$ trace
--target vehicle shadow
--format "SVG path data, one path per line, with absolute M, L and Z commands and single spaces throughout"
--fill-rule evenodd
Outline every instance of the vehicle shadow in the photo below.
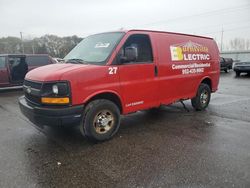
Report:
M 96 144 L 96 143 L 91 142 L 82 136 L 79 129 L 79 126 L 69 127 L 62 127 L 57 126 L 55 127 L 44 127 L 44 129 L 42 129 L 42 131 L 46 136 L 47 137 L 52 140 L 63 148 L 68 151 L 76 151 L 77 149 L 78 148 L 85 149 L 92 146 Z

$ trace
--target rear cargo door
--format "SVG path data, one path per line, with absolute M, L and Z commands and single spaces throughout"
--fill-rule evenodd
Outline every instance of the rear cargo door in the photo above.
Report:
M 144 34 L 133 34 L 127 39 L 123 46 L 121 50 L 122 51 L 127 47 L 133 47 L 137 48 L 138 53 L 138 57 L 136 61 L 124 63 L 119 66 L 120 85 L 121 87 L 124 102 L 125 106 L 125 113 L 127 112 L 136 111 L 142 109 L 153 107 L 158 105 L 158 84 L 157 69 L 155 61 L 153 57 L 152 45 L 149 36 Z

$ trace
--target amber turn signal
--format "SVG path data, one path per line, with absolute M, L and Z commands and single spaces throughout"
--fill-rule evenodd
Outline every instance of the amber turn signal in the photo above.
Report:
M 54 98 L 42 97 L 41 100 L 42 103 L 47 104 L 68 104 L 70 100 L 69 99 L 68 97 L 60 98 Z

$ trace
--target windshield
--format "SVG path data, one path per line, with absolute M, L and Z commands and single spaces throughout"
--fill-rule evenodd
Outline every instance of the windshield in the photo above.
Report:
M 70 63 L 70 60 L 76 61 L 80 63 L 102 63 L 104 64 L 116 45 L 117 45 L 121 38 L 124 34 L 123 32 L 115 32 L 111 33 L 105 33 L 93 35 L 86 38 L 79 43 L 76 47 L 71 50 L 69 54 L 64 57 L 65 61 L 69 61 Z

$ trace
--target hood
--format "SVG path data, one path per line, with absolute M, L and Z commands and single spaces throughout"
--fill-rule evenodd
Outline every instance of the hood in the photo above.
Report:
M 62 75 L 73 70 L 79 69 L 83 69 L 91 65 L 75 64 L 53 64 L 51 65 L 43 66 L 30 71 L 30 72 L 27 73 L 25 79 L 37 81 L 54 81 L 61 80 Z

